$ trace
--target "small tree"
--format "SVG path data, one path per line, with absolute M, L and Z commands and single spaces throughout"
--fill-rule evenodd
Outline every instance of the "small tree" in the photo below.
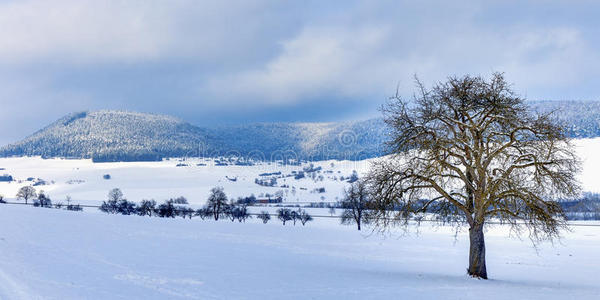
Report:
M 50 198 L 43 192 L 45 191 L 40 191 L 38 195 L 37 199 L 34 200 L 34 206 L 39 207 L 52 207 L 52 203 Z
M 224 214 L 233 222 L 235 221 L 237 217 L 236 217 L 238 206 L 237 208 L 236 202 L 232 199 L 231 199 L 225 209 L 225 213 Z
M 0 193 L 0 203 L 6 203 L 6 201 L 4 199 L 4 195 L 1 195 Z
M 261 219 L 264 224 L 268 224 L 267 223 L 271 218 L 270 214 L 266 211 L 262 211 L 261 213 L 257 215 L 257 218 Z
M 187 216 L 190 220 L 195 214 L 195 210 L 189 207 L 181 207 L 181 206 L 177 208 L 178 212 L 178 215 L 185 219 Z
M 120 210 L 122 203 L 120 203 L 121 200 L 125 200 L 123 194 L 121 190 L 117 188 L 113 188 L 115 189 L 110 190 L 107 197 L 107 201 L 104 201 L 98 209 L 106 213 L 117 214 L 115 213 L 120 213 Z
M 212 217 L 212 212 L 207 208 L 201 208 L 197 210 L 196 209 L 195 215 L 198 216 L 203 220 L 206 218 L 208 218 Z
M 278 217 L 279 221 L 280 219 L 285 227 L 286 222 L 292 219 L 291 214 L 291 210 L 286 208 L 281 208 L 277 210 Z
M 313 220 L 312 216 L 309 214 L 304 210 L 300 210 L 299 214 L 299 218 L 303 226 L 308 222 Z
M 484 225 L 492 218 L 511 225 L 516 232 L 526 227 L 533 242 L 558 237 L 560 229 L 567 225 L 560 205 L 554 200 L 575 197 L 580 191 L 576 176 L 580 169 L 580 162 L 575 153 L 573 145 L 565 135 L 566 130 L 549 114 L 533 114 L 523 100 L 510 89 L 502 74 L 494 74 L 490 81 L 478 76 L 452 77 L 428 90 L 417 80 L 419 91 L 412 101 L 405 101 L 396 95 L 383 110 L 386 123 L 390 129 L 389 158 L 376 162 L 369 175 L 373 196 L 376 225 L 383 229 L 396 222 L 406 226 L 411 217 L 437 212 L 443 221 L 448 217 L 468 223 L 470 243 L 468 275 L 488 279 L 485 258 Z
M 223 187 L 216 187 L 211 189 L 211 193 L 209 197 L 207 202 L 206 207 L 211 213 L 214 219 L 214 220 L 218 220 L 220 216 L 225 214 L 228 207 L 227 201 L 227 197 L 224 191 Z
M 173 202 L 173 198 L 168 200 L 158 206 L 156 210 L 157 215 L 162 218 L 175 218 L 177 214 L 176 208 Z
M 151 217 L 154 212 L 156 209 L 156 201 L 154 200 L 142 200 L 137 210 L 138 215 L 143 216 L 147 216 Z
M 369 202 L 367 186 L 364 181 L 356 181 L 347 189 L 345 191 L 344 199 L 342 200 L 341 205 L 344 210 L 341 216 L 341 223 L 345 225 L 355 223 L 359 232 L 361 229 L 361 224 L 367 223 L 368 219 L 366 213 L 367 207 Z
M 252 217 L 251 216 L 249 213 L 246 205 L 238 205 L 235 212 L 236 218 L 239 222 L 244 222 L 248 219 Z
M 173 198 L 173 203 L 176 204 L 189 204 L 187 199 L 185 197 L 181 196 L 179 197 L 178 197 L 174 199 Z
M 24 186 L 20 188 L 16 196 L 17 198 L 25 201 L 25 204 L 27 204 L 29 199 L 32 199 L 36 197 L 37 196 L 35 188 L 34 188 L 30 186 Z
M 298 209 L 298 211 L 290 211 L 290 217 L 293 222 L 294 227 L 296 223 L 296 222 L 300 217 L 300 213 L 301 209 Z
M 112 214 L 117 213 L 117 202 L 115 201 L 109 200 L 107 201 L 102 201 L 104 202 L 100 205 L 99 210 L 105 213 L 107 213 Z
M 123 194 L 121 190 L 118 188 L 113 188 L 115 189 L 110 190 L 108 194 L 108 200 L 111 201 L 115 201 L 115 202 L 125 199 Z
M 129 215 L 134 214 L 137 212 L 136 203 L 132 202 L 129 201 L 125 199 L 122 199 L 118 201 L 117 205 L 117 209 L 118 213 L 125 215 Z

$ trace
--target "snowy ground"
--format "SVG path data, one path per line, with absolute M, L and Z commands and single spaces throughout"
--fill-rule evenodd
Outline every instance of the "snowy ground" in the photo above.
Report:
M 254 195 L 261 198 L 268 194 L 272 195 L 281 192 L 285 202 L 334 202 L 338 200 L 347 184 L 340 177 L 348 178 L 355 170 L 360 173 L 366 172 L 370 161 L 323 161 L 314 163 L 314 168 L 321 167 L 321 171 L 313 172 L 314 178 L 307 172 L 305 178 L 297 180 L 293 177 L 277 178 L 276 187 L 259 186 L 255 182 L 256 177 L 268 181 L 270 178 L 296 174 L 311 165 L 294 166 L 290 165 L 284 166 L 274 163 L 262 163 L 252 166 L 215 166 L 213 160 L 191 159 L 182 162 L 175 159 L 159 162 L 94 163 L 90 160 L 42 159 L 37 157 L 24 157 L 20 158 L 0 158 L 0 175 L 5 173 L 14 177 L 16 181 L 9 183 L 0 181 L 0 194 L 13 199 L 21 186 L 34 184 L 28 178 L 42 179 L 49 184 L 35 187 L 38 191 L 43 190 L 48 193 L 54 202 L 63 202 L 67 195 L 71 196 L 74 202 L 82 204 L 98 204 L 106 199 L 109 189 L 120 188 L 129 200 L 138 202 L 144 199 L 154 199 L 160 202 L 169 198 L 184 196 L 193 204 L 204 204 L 212 187 L 223 186 L 227 195 L 234 198 Z M 259 174 L 281 172 L 281 175 L 267 176 L 259 176 Z M 325 193 L 315 193 L 315 189 L 325 187 Z M 105 174 L 112 176 L 110 180 L 102 179 Z M 188 166 L 177 167 L 181 162 Z
M 505 228 L 495 227 L 487 231 L 488 270 L 492 280 L 475 280 L 466 276 L 468 237 L 463 230 L 455 239 L 453 229 L 445 227 L 435 229 L 425 226 L 419 235 L 385 237 L 377 234 L 360 233 L 350 226 L 340 226 L 334 219 L 319 219 L 305 227 L 282 225 L 276 221 L 265 225 L 254 220 L 246 223 L 154 218 L 131 216 L 107 215 L 95 212 L 77 212 L 3 204 L 0 208 L 0 299 L 546 299 L 598 299 L 600 295 L 600 282 L 597 275 L 600 268 L 600 227 L 574 227 L 559 243 L 541 245 L 536 253 L 527 239 L 509 238 Z
M 600 227 L 573 227 L 558 244 L 541 244 L 537 252 L 526 237 L 522 240 L 509 237 L 507 229 L 502 227 L 489 228 L 486 237 L 490 281 L 474 280 L 466 276 L 468 237 L 463 230 L 455 237 L 453 228 L 422 227 L 420 235 L 403 236 L 360 233 L 351 226 L 340 226 L 337 219 L 318 219 L 306 226 L 283 226 L 274 220 L 265 225 L 253 220 L 245 224 L 208 221 L 105 215 L 94 209 L 78 212 L 0 204 L 0 299 L 327 299 L 600 299 L 600 282 L 597 274 L 600 269 Z M 12 199 L 19 187 L 32 184 L 27 177 L 41 178 L 51 184 L 35 188 L 47 190 L 55 203 L 70 195 L 77 204 L 96 204 L 104 200 L 109 189 L 120 187 L 130 201 L 153 198 L 159 201 L 181 195 L 186 196 L 192 204 L 203 204 L 211 187 L 219 185 L 232 197 L 284 192 L 286 202 L 307 201 L 336 201 L 347 184 L 338 177 L 349 177 L 355 169 L 361 175 L 367 170 L 370 161 L 352 162 L 331 161 L 315 163 L 324 179 L 286 177 L 278 179 L 278 187 L 262 187 L 253 182 L 261 173 L 301 171 L 304 166 L 280 166 L 274 163 L 251 166 L 214 166 L 212 161 L 197 160 L 185 161 L 188 166 L 176 167 L 179 161 L 95 164 L 88 160 L 43 160 L 39 158 L 0 158 L 0 174 L 8 173 L 18 181 L 0 184 L 0 193 Z M 600 139 L 577 140 L 577 150 L 584 162 L 581 180 L 585 191 L 600 192 L 597 180 L 600 176 Z M 312 214 L 327 215 L 326 210 L 310 209 Z M 318 187 L 325 187 L 326 193 L 311 192 Z M 102 179 L 103 174 L 111 174 L 111 180 Z M 600 223 L 585 222 L 586 226 Z
M 281 192 L 285 202 L 336 202 L 342 197 L 343 190 L 348 184 L 339 177 L 348 178 L 355 170 L 360 175 L 365 173 L 369 168 L 370 160 L 353 162 L 349 161 L 326 161 L 314 163 L 314 167 L 322 167 L 321 172 L 315 172 L 315 179 L 308 176 L 297 181 L 294 177 L 278 178 L 276 187 L 266 187 L 255 184 L 256 177 L 268 180 L 271 176 L 258 176 L 263 173 L 280 172 L 284 175 L 290 175 L 301 170 L 309 165 L 295 166 L 282 166 L 275 163 L 264 163 L 253 166 L 215 166 L 213 160 L 193 159 L 182 162 L 175 159 L 159 162 L 93 163 L 89 160 L 42 159 L 38 157 L 0 158 L 0 174 L 11 174 L 17 181 L 9 183 L 0 182 L 0 195 L 13 199 L 21 186 L 33 184 L 25 179 L 30 177 L 43 179 L 50 185 L 36 186 L 37 190 L 47 191 L 54 202 L 63 202 L 68 194 L 76 204 L 97 204 L 104 200 L 109 190 L 116 187 L 120 188 L 129 200 L 138 202 L 144 199 L 154 199 L 160 202 L 171 197 L 184 196 L 193 204 L 201 204 L 205 202 L 211 188 L 217 186 L 223 186 L 229 197 L 272 195 Z M 584 191 L 600 193 L 600 158 L 597 154 L 600 150 L 600 138 L 576 140 L 577 152 L 583 160 L 583 171 L 580 177 Z M 325 187 L 325 193 L 316 193 L 315 189 Z M 110 180 L 102 179 L 105 174 L 112 175 Z M 180 162 L 188 165 L 183 167 L 176 167 Z

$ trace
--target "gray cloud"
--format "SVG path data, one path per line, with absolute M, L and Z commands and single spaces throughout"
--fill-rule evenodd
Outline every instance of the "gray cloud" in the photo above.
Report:
M 594 14 L 600 7 L 592 1 L 556 1 L 551 3 L 504 1 L 475 2 L 409 1 L 370 2 L 366 1 L 313 2 L 231 1 L 110 1 L 58 0 L 54 1 L 9 1 L 0 3 L 0 104 L 2 108 L 0 144 L 16 140 L 56 118 L 74 110 L 109 108 L 174 114 L 201 125 L 255 121 L 339 120 L 377 115 L 377 108 L 399 85 L 402 95 L 409 97 L 413 89 L 412 75 L 417 74 L 427 83 L 445 79 L 448 75 L 469 73 L 486 74 L 502 70 L 518 91 L 532 99 L 598 99 L 599 88 L 595 80 L 600 77 L 600 25 Z

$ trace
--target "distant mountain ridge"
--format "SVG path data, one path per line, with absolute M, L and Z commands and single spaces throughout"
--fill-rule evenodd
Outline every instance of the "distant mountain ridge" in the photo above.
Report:
M 358 160 L 380 156 L 385 154 L 386 127 L 382 119 L 331 123 L 258 123 L 243 125 L 208 127 L 199 127 L 170 116 L 121 111 L 73 112 L 20 141 L 0 148 L 0 156 L 31 156 L 81 158 L 91 158 L 95 161 L 135 161 L 158 160 L 167 157 L 240 157 L 261 160 L 274 160 L 291 159 L 314 160 L 339 159 Z M 600 101 L 538 101 L 529 103 L 532 110 L 540 113 L 558 111 L 556 117 L 566 125 L 568 136 L 576 138 L 600 137 Z
M 381 146 L 385 136 L 383 122 L 377 119 L 364 121 L 335 123 L 259 123 L 246 125 L 222 126 L 211 128 L 202 128 L 170 116 L 121 111 L 95 111 L 69 114 L 20 141 L 0 148 L 0 156 L 31 156 L 81 158 L 91 158 L 98 162 L 109 161 L 146 161 L 159 160 L 165 157 L 208 157 L 233 156 L 263 160 L 282 159 L 302 159 L 306 160 L 345 159 L 355 160 L 379 156 L 383 153 Z
M 555 112 L 555 116 L 559 121 L 563 122 L 567 130 L 566 134 L 570 137 L 575 138 L 589 138 L 600 137 L 600 101 L 584 101 L 567 100 L 563 101 L 533 101 L 528 103 L 533 111 L 542 113 Z

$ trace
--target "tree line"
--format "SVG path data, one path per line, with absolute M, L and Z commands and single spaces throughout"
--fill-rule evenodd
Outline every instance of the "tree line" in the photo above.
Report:
M 196 209 L 187 206 L 189 203 L 185 197 L 179 197 L 166 200 L 162 203 L 158 203 L 154 200 L 142 200 L 139 204 L 128 200 L 124 196 L 121 190 L 117 188 L 111 190 L 108 194 L 108 199 L 100 205 L 99 210 L 106 213 L 113 214 L 132 215 L 167 218 L 174 218 L 178 217 L 191 219 L 193 217 L 198 217 L 202 219 L 226 220 L 242 222 L 252 218 L 254 215 L 265 224 L 271 219 L 271 215 L 266 210 L 258 214 L 253 214 L 248 211 L 247 198 L 241 198 L 237 200 L 229 200 L 222 187 L 214 187 L 211 191 L 206 203 L 203 207 Z M 277 212 L 277 217 L 284 225 L 290 220 L 295 226 L 297 221 L 304 225 L 313 220 L 313 218 L 308 212 L 300 208 L 293 210 L 286 208 L 280 208 Z

